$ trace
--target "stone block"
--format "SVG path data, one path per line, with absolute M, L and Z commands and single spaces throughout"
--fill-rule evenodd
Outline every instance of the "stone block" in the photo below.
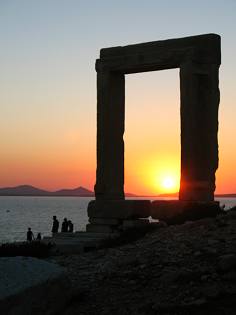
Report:
M 88 209 L 88 216 L 91 218 L 114 218 L 119 219 L 140 218 L 150 217 L 150 212 L 151 204 L 150 200 L 96 200 L 89 202 Z
M 167 222 L 169 224 L 179 224 L 188 221 L 198 220 L 199 219 L 209 217 L 213 217 L 221 213 L 221 210 L 219 206 L 219 202 L 193 202 L 189 201 L 167 200 L 157 200 L 152 202 L 151 207 L 151 216 L 156 219 Z
M 147 226 L 151 224 L 150 223 L 149 219 L 136 219 L 132 220 L 125 220 L 124 219 L 123 224 L 122 226 L 124 230 L 134 228 L 142 228 Z
M 9 315 L 19 315 L 32 314 L 36 315 L 43 314 L 58 314 L 64 307 L 69 298 L 70 286 L 70 281 L 65 277 L 65 269 L 53 263 L 46 262 L 42 260 L 30 257 L 4 257 L 0 259 L 0 314 Z
M 122 224 L 122 220 L 121 219 L 109 218 L 89 218 L 89 222 L 92 224 L 101 225 L 108 225 L 117 226 L 121 224 Z
M 112 233 L 116 231 L 117 230 L 113 227 L 115 226 L 105 225 L 89 224 L 87 224 L 86 227 L 86 232 L 104 233 Z
M 103 63 L 107 64 L 111 67 L 115 64 L 117 68 L 123 69 L 126 73 L 139 72 L 143 71 L 142 65 L 146 62 L 145 58 L 139 59 L 138 62 L 139 68 L 134 70 L 135 65 L 132 63 L 133 59 L 129 58 L 138 55 L 150 58 L 153 66 L 149 65 L 148 71 L 166 68 L 171 68 L 176 67 L 187 58 L 196 59 L 203 63 L 212 62 L 210 63 L 220 64 L 221 60 L 220 45 L 220 36 L 216 34 L 202 34 L 204 35 L 193 36 L 181 38 L 149 42 L 124 46 L 112 47 L 101 49 L 99 61 L 103 61 Z M 162 68 L 155 67 L 159 60 L 162 66 Z

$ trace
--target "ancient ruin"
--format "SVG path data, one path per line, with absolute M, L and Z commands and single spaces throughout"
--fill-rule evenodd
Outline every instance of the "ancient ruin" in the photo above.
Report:
M 125 118 L 125 74 L 153 71 L 176 68 L 180 68 L 180 93 L 181 99 L 180 103 L 181 121 L 181 179 L 179 195 L 179 200 L 173 205 L 185 210 L 190 206 L 202 203 L 215 206 L 214 198 L 215 184 L 215 173 L 218 167 L 218 142 L 217 138 L 218 126 L 218 113 L 219 99 L 218 74 L 221 61 L 220 36 L 216 34 L 201 35 L 183 38 L 158 41 L 125 46 L 101 49 L 100 58 L 96 61 L 97 81 L 97 169 L 95 190 L 96 200 L 90 203 L 88 209 L 91 224 L 88 226 L 88 230 L 96 230 L 103 223 L 110 227 L 111 219 L 115 226 L 115 220 L 145 217 L 151 213 L 154 217 L 160 206 L 157 201 L 151 206 L 150 200 L 125 200 L 124 193 L 124 145 L 123 136 L 125 128 L 124 124 Z M 99 218 L 100 225 L 96 223 Z

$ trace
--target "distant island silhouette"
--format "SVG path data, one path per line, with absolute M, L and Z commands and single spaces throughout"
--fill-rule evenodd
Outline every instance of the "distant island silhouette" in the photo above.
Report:
M 88 189 L 81 186 L 71 189 L 62 189 L 54 191 L 49 191 L 45 190 L 29 185 L 19 185 L 21 186 L 10 187 L 6 187 L 0 188 L 0 196 L 48 196 L 57 197 L 55 196 L 62 197 L 94 197 L 94 192 Z M 131 193 L 125 193 L 126 198 L 127 197 L 166 197 L 171 198 L 171 197 L 175 198 L 178 197 L 179 192 L 174 192 L 176 193 L 169 193 L 153 195 L 139 195 Z M 234 198 L 236 197 L 236 193 L 231 193 L 229 194 L 215 194 L 215 197 L 228 198 Z
M 19 185 L 21 186 L 11 187 L 6 187 L 0 188 L 0 196 L 47 196 L 70 197 L 94 197 L 94 192 L 81 186 L 78 187 L 73 189 L 62 189 L 55 191 L 49 191 L 37 188 L 33 186 L 29 185 Z M 135 195 L 127 192 L 126 196 L 129 197 L 135 197 Z

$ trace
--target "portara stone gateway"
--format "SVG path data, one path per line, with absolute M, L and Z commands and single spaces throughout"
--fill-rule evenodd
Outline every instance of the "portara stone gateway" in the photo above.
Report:
M 122 220 L 136 220 L 150 216 L 159 220 L 169 216 L 181 221 L 206 215 L 208 210 L 210 215 L 219 209 L 218 203 L 214 201 L 215 181 L 215 173 L 218 167 L 218 110 L 220 98 L 219 85 L 219 69 L 221 62 L 221 40 L 218 34 L 205 34 L 189 37 L 157 41 L 125 46 L 100 49 L 100 58 L 96 61 L 97 81 L 97 166 L 95 190 L 95 200 L 91 201 L 88 207 L 89 224 L 86 230 L 93 231 L 103 230 L 110 231 L 117 227 Z M 180 74 L 180 106 L 181 128 L 181 176 L 179 196 L 179 200 L 175 201 L 125 200 L 124 189 L 124 144 L 123 137 L 125 129 L 125 74 L 137 73 L 149 71 L 157 71 L 174 68 L 179 68 Z

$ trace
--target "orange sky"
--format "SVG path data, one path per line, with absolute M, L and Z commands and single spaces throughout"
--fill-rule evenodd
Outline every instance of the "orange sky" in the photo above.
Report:
M 167 192 L 173 192 L 178 189 L 180 173 L 180 124 L 179 101 L 179 69 L 164 71 L 130 75 L 126 76 L 126 122 L 124 140 L 125 138 L 125 191 L 141 194 L 155 194 Z M 96 117 L 96 108 L 94 103 L 94 112 L 78 120 L 78 125 L 71 123 L 71 113 L 64 112 L 62 117 L 55 111 L 55 120 L 52 112 L 49 117 L 39 117 L 37 121 L 24 123 L 13 132 L 13 123 L 17 123 L 17 116 L 12 116 L 13 122 L 7 121 L 8 135 L 4 142 L 5 148 L 0 158 L 2 167 L 1 174 L 1 186 L 10 186 L 28 183 L 43 188 L 52 190 L 64 187 L 74 187 L 81 185 L 93 189 L 95 178 L 96 163 L 95 159 Z M 224 123 L 220 120 L 219 132 L 220 152 L 220 167 L 217 173 L 217 193 L 235 192 L 235 176 L 232 172 L 235 160 L 235 153 L 231 148 L 229 138 L 223 136 L 232 130 L 223 127 Z M 169 190 L 162 186 L 166 176 L 173 179 L 174 185 Z M 48 130 L 43 125 L 49 127 L 51 120 L 55 124 Z M 224 106 L 225 101 L 219 106 Z
M 173 3 L 170 7 L 167 3 L 151 0 L 148 6 L 143 3 L 120 1 L 112 5 L 106 0 L 102 3 L 73 2 L 69 5 L 64 0 L 55 6 L 52 1 L 33 2 L 26 0 L 21 2 L 13 0 L 9 3 L 0 3 L 0 34 L 2 41 L 2 48 L 0 52 L 0 106 L 1 110 L 0 121 L 0 187 L 28 184 L 51 190 L 81 186 L 92 189 L 95 182 L 96 162 L 96 75 L 94 64 L 100 48 L 113 46 L 214 32 L 222 35 L 222 65 L 220 69 L 220 81 L 221 99 L 219 115 L 219 169 L 217 173 L 217 193 L 229 193 L 236 192 L 236 175 L 235 171 L 236 151 L 234 144 L 236 110 L 235 105 L 236 94 L 235 83 L 236 61 L 234 56 L 236 49 L 235 24 L 236 16 L 236 3 L 214 2 L 214 9 L 204 1 L 183 1 L 182 5 Z M 179 92 L 179 71 L 174 70 L 127 75 L 126 80 L 125 171 L 125 191 L 139 194 L 156 194 L 166 192 L 163 183 L 166 177 L 172 178 L 175 184 L 169 191 L 176 190 L 179 182 L 180 170 L 180 133 Z

